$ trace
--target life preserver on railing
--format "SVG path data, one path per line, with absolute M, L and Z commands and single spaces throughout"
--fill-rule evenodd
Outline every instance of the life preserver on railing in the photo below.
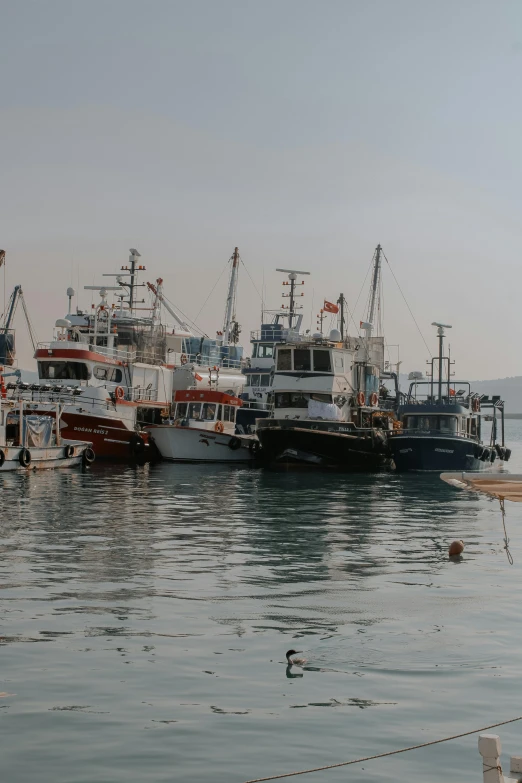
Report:
M 370 397 L 370 404 L 372 407 L 376 407 L 378 402 L 378 396 L 376 392 L 373 392 Z
M 224 429 L 224 426 L 222 422 L 221 421 L 217 421 L 214 427 L 214 430 L 218 433 L 223 433 Z
M 31 455 L 28 449 L 24 448 L 20 451 L 19 456 L 19 462 L 22 467 L 27 467 L 30 465 L 31 461 Z
M 182 365 L 186 364 L 188 360 L 187 355 L 183 353 L 181 356 L 180 361 L 180 362 Z
M 163 418 L 169 418 L 169 409 L 167 408 L 163 408 L 160 412 L 160 417 Z
M 363 406 L 365 403 L 365 396 L 363 392 L 361 390 L 357 395 L 357 403 L 359 406 Z
M 121 386 L 117 386 L 115 390 L 115 393 L 116 399 L 121 400 L 124 398 L 125 394 L 124 388 Z
M 479 412 L 480 410 L 480 400 L 478 397 L 474 397 L 472 401 L 472 411 L 475 412 Z

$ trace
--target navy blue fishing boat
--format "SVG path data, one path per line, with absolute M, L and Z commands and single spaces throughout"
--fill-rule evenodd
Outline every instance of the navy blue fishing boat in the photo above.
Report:
M 451 373 L 451 361 L 449 356 L 444 356 L 444 330 L 451 326 L 435 323 L 438 328 L 439 354 L 431 360 L 431 374 L 429 380 L 421 380 L 421 373 L 414 374 L 408 393 L 399 408 L 397 428 L 388 435 L 388 450 L 397 471 L 479 471 L 491 466 L 497 457 L 502 461 L 508 461 L 511 451 L 504 444 L 504 403 L 498 396 L 491 398 L 472 392 L 469 382 L 453 380 Z M 481 413 L 482 409 L 491 409 L 493 416 L 489 445 L 482 442 L 482 420 Z M 499 430 L 497 414 L 500 414 L 500 434 Z

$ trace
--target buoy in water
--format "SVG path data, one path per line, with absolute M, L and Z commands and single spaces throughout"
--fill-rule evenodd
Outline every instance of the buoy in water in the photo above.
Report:
M 453 540 L 450 545 L 448 552 L 450 557 L 461 555 L 464 550 L 464 542 L 461 540 Z

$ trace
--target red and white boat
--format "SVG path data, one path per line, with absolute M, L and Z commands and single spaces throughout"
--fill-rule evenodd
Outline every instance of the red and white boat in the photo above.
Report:
M 142 427 L 147 423 L 159 422 L 168 415 L 173 392 L 173 367 L 181 362 L 184 338 L 191 334 L 180 319 L 175 329 L 165 327 L 159 320 L 159 299 L 161 291 L 154 288 L 155 297 L 150 308 L 136 308 L 137 275 L 146 268 L 138 264 L 139 253 L 131 249 L 130 264 L 115 275 L 118 285 L 105 287 L 85 286 L 99 291 L 100 301 L 89 313 L 78 309 L 72 314 L 71 301 L 76 292 L 69 288 L 69 314 L 56 322 L 56 333 L 53 342 L 38 344 L 35 356 L 38 368 L 39 384 L 24 385 L 24 398 L 30 397 L 31 406 L 35 412 L 52 414 L 57 401 L 63 406 L 61 429 L 63 438 L 90 440 L 99 458 L 126 459 L 132 456 L 146 458 L 150 453 L 148 436 Z M 108 291 L 115 291 L 120 302 L 110 305 L 107 299 Z M 137 314 L 138 309 L 150 310 L 147 317 Z
M 238 397 L 213 390 L 190 389 L 175 392 L 173 411 L 173 419 L 166 423 L 146 427 L 162 457 L 167 460 L 182 462 L 248 462 L 254 459 L 255 442 L 251 437 L 238 437 L 235 433 L 236 412 L 243 403 Z

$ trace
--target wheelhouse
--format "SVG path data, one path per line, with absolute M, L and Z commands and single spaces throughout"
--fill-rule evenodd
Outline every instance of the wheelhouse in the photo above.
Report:
M 242 401 L 237 397 L 223 393 L 212 391 L 183 390 L 175 392 L 173 408 L 173 417 L 176 421 L 181 420 L 200 422 L 214 422 L 235 423 L 237 410 L 242 405 Z

